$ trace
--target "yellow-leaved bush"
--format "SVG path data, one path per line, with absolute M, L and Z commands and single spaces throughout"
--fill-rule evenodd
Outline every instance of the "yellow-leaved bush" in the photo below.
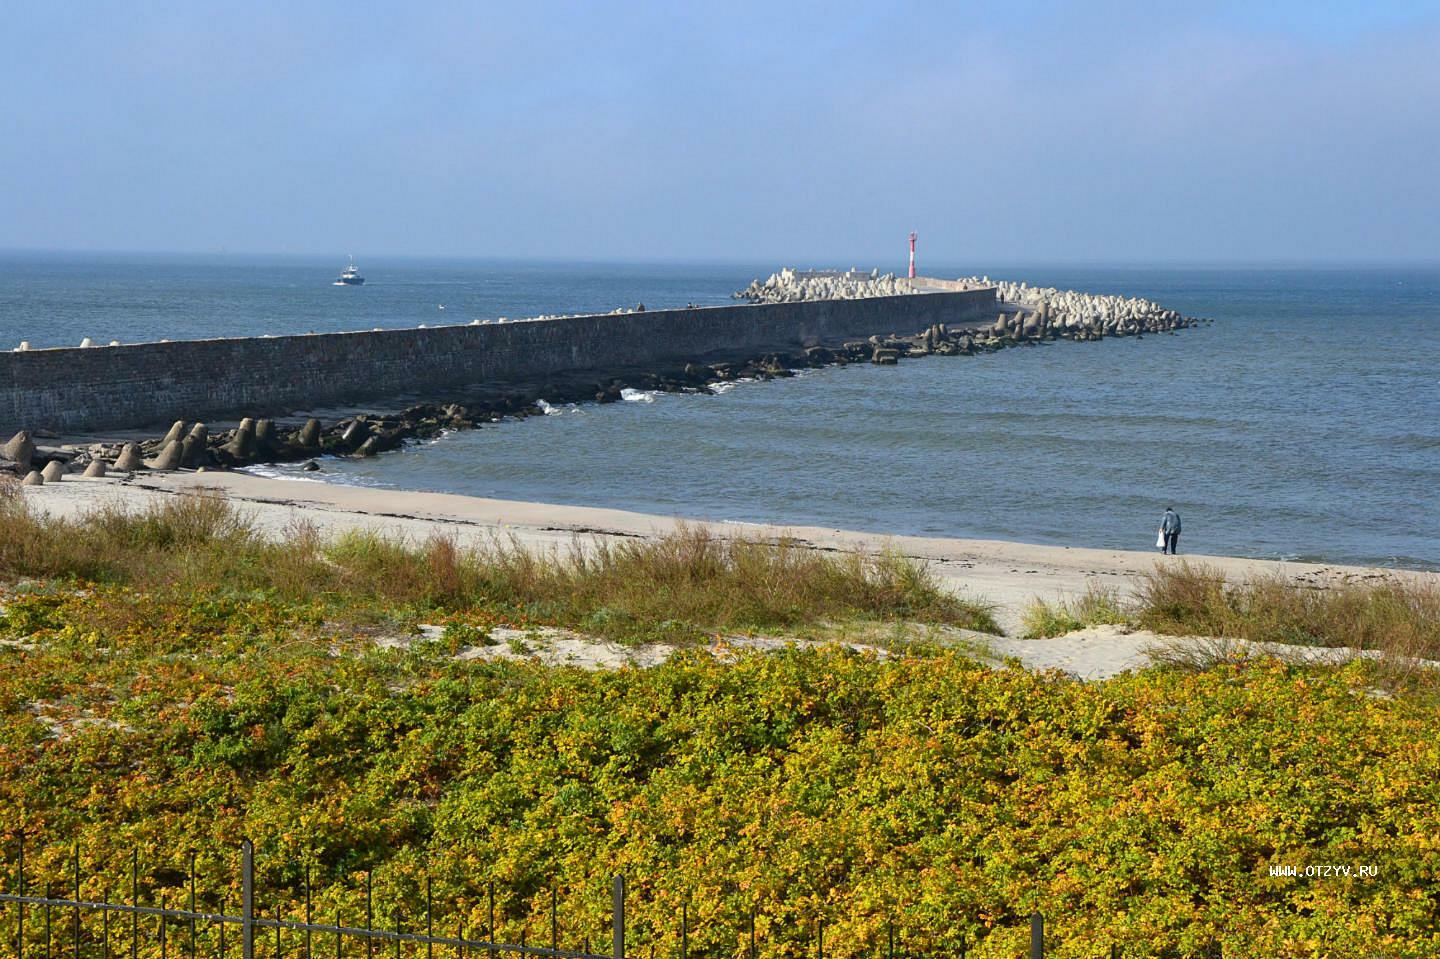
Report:
M 140 595 L 101 590 L 8 595 L 0 624 L 0 833 L 8 852 L 24 830 L 32 893 L 45 878 L 68 889 L 71 847 L 80 849 L 86 895 L 128 899 L 129 854 L 140 851 L 142 900 L 181 902 L 187 852 L 196 852 L 202 906 L 236 908 L 239 838 L 257 843 L 262 910 L 298 916 L 308 869 L 318 918 L 361 921 L 363 876 L 373 875 L 377 925 L 422 928 L 425 882 L 433 884 L 437 930 L 487 935 L 487 883 L 495 882 L 500 939 L 548 945 L 550 886 L 557 887 L 562 945 L 606 948 L 609 876 L 622 872 L 630 882 L 632 954 L 677 956 L 681 903 L 688 907 L 692 956 L 735 956 L 747 949 L 751 910 L 762 957 L 814 955 L 818 922 L 832 956 L 882 955 L 891 923 L 905 955 L 1021 956 L 1032 910 L 1047 915 L 1052 957 L 1098 957 L 1118 942 L 1129 956 L 1440 956 L 1440 721 L 1429 696 L 1375 696 L 1361 667 L 1321 672 L 1263 663 L 1191 673 L 1155 671 L 1094 683 L 982 666 L 944 649 L 875 657 L 838 648 L 765 654 L 684 651 L 657 668 L 604 671 L 460 660 L 441 642 L 379 649 L 363 638 L 323 635 L 310 613 L 255 597 L 168 610 Z M 1349 867 L 1351 876 L 1304 877 L 1305 867 Z M 214 950 L 214 929 L 201 927 L 202 947 Z M 13 907 L 0 923 L 14 937 Z

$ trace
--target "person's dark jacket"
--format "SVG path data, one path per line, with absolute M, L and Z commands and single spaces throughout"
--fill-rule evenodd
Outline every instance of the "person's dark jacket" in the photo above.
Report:
M 1178 514 L 1172 510 L 1167 510 L 1163 516 L 1161 529 L 1165 533 L 1179 534 L 1181 531 L 1181 520 Z

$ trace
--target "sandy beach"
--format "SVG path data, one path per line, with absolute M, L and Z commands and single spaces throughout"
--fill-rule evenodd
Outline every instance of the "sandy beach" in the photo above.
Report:
M 726 536 L 786 537 L 807 547 L 822 550 L 892 550 L 926 561 L 944 585 L 960 595 L 994 605 L 997 619 L 1008 637 L 988 641 L 996 658 L 1016 657 L 1032 668 L 1058 668 L 1084 678 L 1098 678 L 1147 664 L 1158 637 L 1104 626 L 1049 640 L 1017 640 L 1023 609 L 1036 598 L 1053 601 L 1081 595 L 1090 585 L 1127 591 L 1144 572 L 1176 559 L 1154 553 L 1050 546 L 988 540 L 896 536 L 809 526 L 778 527 L 706 521 L 615 510 L 267 478 L 239 472 L 177 472 L 94 479 L 68 477 L 62 482 L 23 490 L 29 503 L 56 516 L 74 516 L 107 503 L 136 507 L 187 491 L 215 490 L 246 509 L 260 529 L 278 535 L 298 521 L 310 522 L 326 533 L 368 528 L 415 541 L 440 531 L 465 544 L 502 535 L 534 548 L 567 547 L 578 538 L 660 536 L 682 524 L 703 525 Z M 1349 580 L 1368 581 L 1396 575 L 1440 583 L 1440 574 L 1330 565 L 1194 555 L 1180 558 L 1210 566 L 1233 578 L 1276 572 L 1317 587 Z

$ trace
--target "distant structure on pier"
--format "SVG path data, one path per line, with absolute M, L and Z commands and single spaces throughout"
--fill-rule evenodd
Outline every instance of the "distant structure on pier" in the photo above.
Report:
M 909 233 L 909 264 L 908 277 L 913 280 L 916 276 L 915 250 L 917 238 L 917 233 L 913 231 Z

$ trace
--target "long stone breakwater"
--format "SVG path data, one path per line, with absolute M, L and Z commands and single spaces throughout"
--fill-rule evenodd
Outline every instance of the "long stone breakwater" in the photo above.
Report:
M 253 464 L 307 460 L 306 469 L 318 469 L 317 459 L 326 456 L 372 456 L 453 430 L 468 429 L 544 413 L 547 408 L 570 403 L 620 401 L 626 391 L 711 392 L 716 383 L 786 377 L 801 369 L 855 363 L 893 365 L 904 359 L 931 356 L 974 356 L 1061 340 L 1089 341 L 1113 337 L 1175 332 L 1202 322 L 1144 300 L 1099 296 L 1003 283 L 986 286 L 983 278 L 944 282 L 968 289 L 999 292 L 988 315 L 972 306 L 957 313 L 924 309 L 946 301 L 944 295 L 914 293 L 888 302 L 914 304 L 915 309 L 893 310 L 884 315 L 916 318 L 950 315 L 960 322 L 931 322 L 915 332 L 878 334 L 784 350 L 766 350 L 748 358 L 677 362 L 654 361 L 650 370 L 630 368 L 596 380 L 593 369 L 553 375 L 501 389 L 453 390 L 454 401 L 415 404 L 391 413 L 358 413 L 326 423 L 317 418 L 249 416 L 232 427 L 213 430 L 204 423 L 178 418 L 164 435 L 128 441 L 42 446 L 32 430 L 22 430 L 0 449 L 0 473 L 15 473 L 31 484 L 58 481 L 75 471 L 90 476 L 143 470 L 229 469 Z M 837 289 L 817 276 L 785 271 L 809 296 Z M 890 289 L 888 280 L 872 289 Z

